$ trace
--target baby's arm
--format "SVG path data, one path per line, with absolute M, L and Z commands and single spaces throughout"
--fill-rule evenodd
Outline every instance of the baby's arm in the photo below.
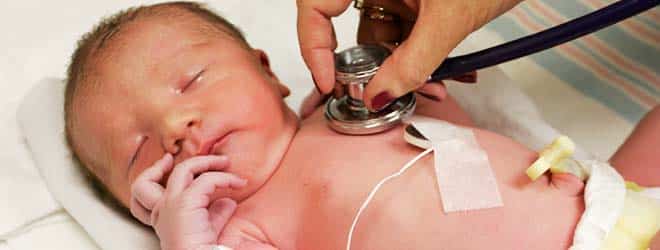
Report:
M 132 185 L 132 195 L 131 212 L 144 223 L 153 226 L 160 240 L 161 249 L 168 250 L 210 250 L 217 246 L 221 232 L 231 230 L 225 227 L 236 208 L 236 203 L 232 200 L 227 198 L 211 200 L 211 195 L 219 188 L 239 188 L 245 185 L 245 181 L 233 175 L 220 171 L 229 165 L 227 158 L 222 156 L 203 156 L 191 158 L 177 165 L 172 171 L 167 183 L 166 189 L 159 184 L 165 173 L 172 169 L 173 161 L 171 155 L 167 155 L 141 174 Z M 240 244 L 233 244 L 234 249 L 248 250 L 275 249 L 268 245 L 254 242 L 248 239 L 238 238 Z
M 660 106 L 657 106 L 647 114 L 640 122 L 632 133 L 614 155 L 610 160 L 611 164 L 621 173 L 626 180 L 633 181 L 642 186 L 660 186 Z

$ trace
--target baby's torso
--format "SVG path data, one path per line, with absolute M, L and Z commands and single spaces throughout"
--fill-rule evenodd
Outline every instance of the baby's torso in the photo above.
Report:
M 354 231 L 352 249 L 566 249 L 569 245 L 574 227 L 583 209 L 581 197 L 569 197 L 551 187 L 547 178 L 531 183 L 523 171 L 537 158 L 535 153 L 507 138 L 482 130 L 473 130 L 478 141 L 488 155 L 504 203 L 503 207 L 466 212 L 444 213 L 434 171 L 432 153 L 423 158 L 404 174 L 383 186 L 363 213 Z M 239 206 L 236 216 L 257 224 L 267 237 L 281 249 L 345 249 L 350 226 L 360 206 L 378 181 L 396 171 L 422 151 L 406 143 L 403 139 L 402 127 L 374 136 L 343 136 L 330 131 L 326 126 L 319 112 L 305 121 L 282 164 L 285 168 L 278 172 L 264 189 Z

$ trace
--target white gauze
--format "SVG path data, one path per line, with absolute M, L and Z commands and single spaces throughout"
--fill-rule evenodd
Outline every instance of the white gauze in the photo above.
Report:
M 429 140 L 434 153 L 434 161 L 436 176 L 443 208 L 446 213 L 451 212 L 490 208 L 503 206 L 500 193 L 486 153 L 482 150 L 471 130 L 466 128 L 461 128 L 444 121 L 425 117 L 415 116 L 410 121 L 415 128 L 425 137 Z

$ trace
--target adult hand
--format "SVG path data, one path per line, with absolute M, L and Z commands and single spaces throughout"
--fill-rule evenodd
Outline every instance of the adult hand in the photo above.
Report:
M 365 105 L 372 110 L 379 110 L 395 99 L 422 86 L 433 71 L 446 57 L 452 49 L 470 33 L 489 21 L 517 4 L 520 0 L 495 0 L 491 1 L 475 0 L 364 0 L 364 9 L 358 33 L 358 42 L 375 44 L 388 45 L 394 50 L 391 56 L 386 59 L 377 73 L 367 86 L 364 95 Z M 352 1 L 346 0 L 329 1 L 321 0 L 298 0 L 298 30 L 301 52 L 306 64 L 312 73 L 316 86 L 321 94 L 330 93 L 335 82 L 334 71 L 334 51 L 337 46 L 333 27 L 330 18 L 337 16 L 346 10 Z M 397 48 L 390 45 L 401 42 Z M 384 12 L 379 11 L 378 7 L 382 8 Z

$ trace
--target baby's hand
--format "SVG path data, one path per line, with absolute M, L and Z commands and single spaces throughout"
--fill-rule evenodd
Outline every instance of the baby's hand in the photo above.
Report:
M 174 249 L 178 250 L 209 249 L 216 244 L 220 233 L 236 208 L 236 204 L 233 200 L 226 198 L 211 200 L 211 195 L 218 188 L 239 188 L 245 186 L 245 181 L 231 174 L 219 172 L 230 164 L 226 156 L 201 156 L 191 158 L 177 165 L 172 172 L 167 183 L 167 190 L 158 183 L 172 167 L 173 163 L 172 155 L 167 154 L 139 176 L 132 186 L 131 211 L 143 223 L 153 226 L 161 242 L 161 248 L 165 250 Z

